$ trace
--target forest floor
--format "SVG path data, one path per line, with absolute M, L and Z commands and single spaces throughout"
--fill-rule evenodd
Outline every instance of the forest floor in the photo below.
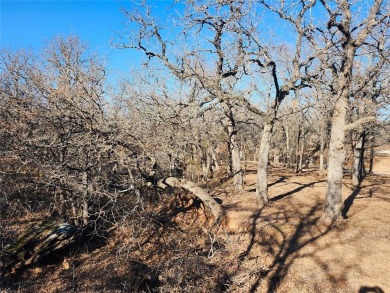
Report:
M 207 247 L 201 258 L 208 264 L 210 271 L 200 270 L 197 281 L 200 287 L 173 290 L 170 286 L 165 292 L 309 292 L 390 292 L 390 177 L 371 175 L 366 177 L 360 187 L 353 189 L 347 174 L 343 182 L 344 218 L 331 227 L 324 224 L 320 219 L 323 211 L 326 182 L 326 175 L 314 170 L 305 170 L 300 174 L 293 173 L 281 167 L 271 167 L 269 178 L 270 204 L 259 211 L 255 203 L 255 188 L 256 176 L 254 163 L 249 163 L 246 178 L 245 191 L 238 193 L 231 191 L 229 181 L 208 191 L 224 206 L 226 219 L 215 235 L 210 234 L 202 245 Z M 126 250 L 126 242 L 132 241 L 129 232 L 116 235 L 116 239 L 110 239 L 92 249 L 69 257 L 65 256 L 41 266 L 27 269 L 20 277 L 6 292 L 132 292 L 137 291 L 132 283 L 126 279 L 129 274 L 135 274 L 151 283 L 150 277 L 145 277 L 150 267 L 162 267 L 163 259 L 172 263 L 173 269 L 179 267 L 179 259 L 175 264 L 175 246 L 182 240 L 190 242 L 194 239 L 176 232 L 176 244 L 171 246 L 170 253 L 158 250 L 159 244 L 149 245 L 138 244 L 143 253 Z M 223 285 L 212 289 L 205 284 L 211 275 L 224 270 L 219 282 Z M 160 229 L 159 239 L 168 247 L 169 241 Z M 128 267 L 122 265 L 126 262 L 133 264 L 133 271 Z M 142 259 L 144 263 L 131 261 L 135 259 Z M 159 282 L 164 282 L 164 277 L 160 275 Z M 147 286 L 142 289 L 148 293 Z M 180 279 L 180 270 L 176 278 Z M 136 266 L 138 273 L 134 271 Z
M 273 167 L 270 171 L 269 182 L 270 205 L 258 212 L 255 206 L 255 188 L 256 176 L 253 165 L 250 165 L 246 180 L 246 191 L 239 195 L 233 196 L 226 194 L 221 196 L 225 207 L 231 214 L 233 229 L 247 227 L 245 213 L 253 211 L 248 233 L 234 234 L 231 248 L 224 249 L 237 252 L 236 256 L 242 260 L 233 279 L 236 291 L 250 292 L 390 292 L 390 178 L 372 175 L 365 178 L 360 187 L 354 189 L 347 175 L 343 182 L 344 218 L 330 228 L 321 222 L 320 218 L 323 212 L 326 183 L 326 175 L 313 170 L 306 170 L 300 174 L 291 173 L 282 168 Z

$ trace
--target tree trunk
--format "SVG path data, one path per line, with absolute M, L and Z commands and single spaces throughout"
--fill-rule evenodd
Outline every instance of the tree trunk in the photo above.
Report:
M 272 123 L 267 123 L 264 127 L 261 139 L 259 156 L 257 172 L 256 198 L 259 202 L 261 206 L 268 202 L 268 186 L 267 182 L 268 168 L 269 150 L 270 146 L 270 141 L 272 130 Z
M 87 172 L 83 172 L 82 177 L 82 182 L 84 190 L 83 193 L 82 208 L 81 215 L 83 226 L 87 226 L 88 222 L 89 215 L 88 212 L 88 203 L 89 187 L 88 176 Z
M 228 124 L 227 129 L 229 137 L 229 153 L 231 157 L 231 162 L 232 166 L 231 166 L 233 178 L 233 184 L 235 189 L 238 190 L 243 190 L 243 179 L 241 163 L 240 156 L 240 151 L 238 141 L 237 133 L 233 119 L 228 119 Z
M 198 155 L 196 146 L 193 143 L 192 148 L 192 163 L 191 174 L 190 176 L 192 181 L 195 181 L 197 178 L 198 159 Z
M 61 183 L 62 180 L 60 179 L 58 184 L 56 187 L 56 194 L 58 194 L 59 198 L 59 205 L 58 210 L 61 217 L 65 217 L 66 213 L 65 200 L 63 189 L 63 187 Z M 60 166 L 63 166 L 64 162 L 64 150 L 62 147 L 59 152 L 59 162 Z
M 202 148 L 202 172 L 203 180 L 207 183 L 211 166 L 211 159 L 209 154 L 207 148 L 206 149 Z
M 220 205 L 215 201 L 213 197 L 208 194 L 205 190 L 198 186 L 194 183 L 190 181 L 185 179 L 181 179 L 173 177 L 169 177 L 158 181 L 157 186 L 164 189 L 168 186 L 185 189 L 192 193 L 200 199 L 203 203 L 205 207 L 213 216 L 215 221 L 219 219 L 222 214 L 222 209 Z
M 301 145 L 299 157 L 298 172 L 302 172 L 303 166 L 303 161 L 304 145 L 304 140 L 302 140 Z
M 242 161 L 244 162 L 244 166 L 242 174 L 243 180 L 243 187 L 246 183 L 245 178 L 246 178 L 247 168 L 247 151 L 245 146 L 244 149 L 242 151 Z
M 217 156 L 215 149 L 212 147 L 210 147 L 210 151 L 212 159 L 212 163 L 213 171 L 215 172 L 219 171 L 220 167 Z
M 279 150 L 275 149 L 274 152 L 274 165 L 279 165 Z
M 289 168 L 291 167 L 290 152 L 289 129 L 287 124 L 285 128 L 286 138 L 286 167 Z
M 260 147 L 255 147 L 255 149 L 253 157 L 253 161 L 256 161 L 258 158 L 260 150 Z
M 298 173 L 299 171 L 299 152 L 301 140 L 301 130 L 299 126 L 299 128 L 297 138 L 296 146 L 295 151 L 295 172 Z
M 348 104 L 348 92 L 342 94 L 336 103 L 332 122 L 331 135 L 329 145 L 328 173 L 327 178 L 327 188 L 325 209 L 324 213 L 324 217 L 332 222 L 337 220 L 341 214 L 343 206 L 342 199 L 343 164 L 345 159 L 345 150 L 344 146 L 345 136 L 345 124 L 346 112 Z
M 320 156 L 319 158 L 320 160 L 319 170 L 322 174 L 324 171 L 324 139 L 325 133 L 324 135 L 325 129 L 323 128 L 321 129 L 320 140 Z
M 358 141 L 355 146 L 354 151 L 354 158 L 352 172 L 352 183 L 354 187 L 358 187 L 360 184 L 363 178 L 364 172 L 364 160 L 365 140 L 365 131 L 363 131 Z
M 369 169 L 368 173 L 371 174 L 372 174 L 373 167 L 374 163 L 374 157 L 375 153 L 374 146 L 375 143 L 374 138 L 375 137 L 371 138 L 370 145 L 370 154 Z
M 236 190 L 243 190 L 243 179 L 240 155 L 237 139 L 237 135 L 233 134 L 230 139 L 231 139 L 231 145 L 230 143 L 232 154 L 233 183 Z

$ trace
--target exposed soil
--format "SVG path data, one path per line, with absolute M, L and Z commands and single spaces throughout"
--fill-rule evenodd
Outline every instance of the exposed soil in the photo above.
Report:
M 34 292 L 134 292 L 135 284 L 127 281 L 126 275 L 137 275 L 144 285 L 136 290 L 148 292 L 148 284 L 163 282 L 168 275 L 158 276 L 159 265 L 168 259 L 174 268 L 183 264 L 175 263 L 175 246 L 184 241 L 194 242 L 193 247 L 199 250 L 199 259 L 206 263 L 210 271 L 193 272 L 199 275 L 198 283 L 205 286 L 194 286 L 191 292 L 219 292 L 223 291 L 238 292 L 390 292 L 390 178 L 373 175 L 366 177 L 361 186 L 353 190 L 350 180 L 346 174 L 343 184 L 343 197 L 345 201 L 344 218 L 331 227 L 324 224 L 320 219 L 323 209 L 326 180 L 326 175 L 313 170 L 306 170 L 301 174 L 292 173 L 281 167 L 271 167 L 269 179 L 270 204 L 262 209 L 257 209 L 255 197 L 255 163 L 247 171 L 245 191 L 238 194 L 231 191 L 228 182 L 209 191 L 220 200 L 226 212 L 226 218 L 215 235 L 208 234 L 209 241 L 202 242 L 204 235 L 199 237 L 199 244 L 195 238 L 188 239 L 186 233 L 178 234 L 170 251 L 162 250 L 157 253 L 158 243 L 148 244 L 139 243 L 139 251 L 128 251 L 126 244 L 133 241 L 134 231 L 117 231 L 116 236 L 96 245 L 92 248 L 84 247 L 83 252 L 70 257 L 65 257 L 38 267 L 28 269 L 9 291 Z M 203 221 L 198 214 L 184 226 L 183 218 L 175 218 L 186 229 L 192 225 L 192 234 L 199 229 L 199 235 L 204 232 L 196 224 Z M 206 290 L 210 274 L 220 274 L 218 288 Z M 170 243 L 161 229 L 159 240 Z M 172 273 L 171 278 L 181 278 Z M 138 257 L 142 263 L 133 260 Z
M 330 228 L 321 222 L 326 182 L 326 175 L 313 170 L 307 170 L 299 175 L 287 172 L 282 168 L 273 167 L 271 171 L 269 189 L 271 204 L 259 212 L 254 208 L 256 175 L 254 171 L 247 175 L 247 191 L 238 196 L 226 197 L 226 205 L 229 210 L 254 211 L 253 222 L 249 232 L 232 236 L 232 247 L 228 250 L 237 252 L 236 257 L 241 255 L 239 267 L 233 278 L 234 290 L 245 292 L 381 292 L 390 292 L 390 196 L 388 192 L 390 185 L 390 177 L 368 176 L 359 188 L 353 189 L 349 178 L 345 177 L 343 185 L 343 197 L 345 204 L 343 215 L 345 219 L 340 221 Z

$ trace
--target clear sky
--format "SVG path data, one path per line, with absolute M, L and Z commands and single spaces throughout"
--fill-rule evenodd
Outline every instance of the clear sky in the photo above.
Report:
M 86 42 L 91 50 L 106 58 L 111 75 L 121 74 L 121 72 L 129 72 L 129 69 L 136 67 L 140 62 L 142 55 L 133 50 L 121 50 L 114 48 L 109 41 L 119 32 L 124 31 L 126 19 L 122 13 L 121 8 L 131 9 L 133 1 L 124 0 L 10 0 L 0 0 L 0 48 L 6 48 L 19 49 L 26 48 L 38 50 L 43 47 L 56 36 L 77 35 L 82 42 Z M 154 5 L 165 6 L 173 1 L 152 1 Z
M 113 81 L 124 73 L 130 73 L 134 69 L 139 69 L 141 64 L 145 62 L 146 57 L 140 52 L 131 49 L 121 50 L 113 47 L 111 41 L 117 34 L 125 31 L 127 21 L 121 10 L 124 6 L 128 10 L 134 9 L 141 0 L 0 0 L 0 48 L 20 49 L 26 48 L 38 51 L 49 43 L 54 37 L 71 35 L 78 36 L 82 42 L 87 43 L 91 50 L 107 60 L 109 79 Z M 173 11 L 168 8 L 175 0 L 150 0 L 147 2 L 153 6 L 154 15 L 163 20 Z M 272 21 L 263 14 L 263 22 L 268 24 L 272 30 L 276 29 Z M 288 33 L 281 27 L 279 35 L 288 37 Z

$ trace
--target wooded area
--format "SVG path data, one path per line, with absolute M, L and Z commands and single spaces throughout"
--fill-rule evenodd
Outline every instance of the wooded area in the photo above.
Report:
M 384 0 L 361 1 L 336 0 L 332 1 L 246 1 L 242 0 L 200 1 L 185 0 L 172 5 L 169 19 L 159 19 L 152 3 L 146 2 L 123 12 L 129 26 L 127 31 L 118 35 L 112 44 L 120 50 L 138 50 L 145 55 L 145 65 L 112 84 L 102 56 L 97 55 L 75 36 L 55 38 L 42 52 L 2 50 L 0 58 L 0 239 L 1 290 L 29 292 L 18 281 L 29 267 L 40 266 L 56 258 L 66 261 L 69 254 L 75 256 L 104 247 L 116 248 L 116 254 L 129 259 L 128 276 L 111 289 L 104 285 L 91 291 L 125 292 L 287 292 L 283 285 L 290 263 L 291 247 L 285 246 L 291 234 L 282 230 L 296 221 L 273 222 L 276 215 L 288 214 L 291 219 L 306 219 L 297 224 L 297 250 L 327 234 L 342 228 L 355 197 L 371 183 L 381 185 L 372 173 L 377 149 L 386 150 L 389 144 L 390 66 L 390 4 Z M 226 263 L 214 255 L 229 246 L 228 235 L 241 232 L 250 233 L 252 246 L 256 237 L 269 237 L 260 244 L 280 253 L 267 267 L 256 264 L 255 269 L 240 279 L 238 273 L 225 272 Z M 324 187 L 314 200 L 310 194 L 307 201 L 316 205 L 309 211 L 293 210 L 296 206 L 279 204 L 279 200 L 306 187 L 315 187 L 323 181 Z M 269 189 L 293 178 L 302 186 L 297 189 L 270 194 Z M 71 286 L 49 292 L 77 292 L 77 277 L 73 266 Z M 36 227 L 29 233 L 28 223 L 56 228 L 44 234 Z M 250 245 L 236 260 L 244 261 L 250 254 Z M 300 233 L 313 236 L 308 242 L 299 242 Z M 246 207 L 237 201 L 248 197 L 252 200 Z M 352 189 L 352 196 L 343 201 L 345 189 Z M 317 233 L 306 232 L 319 224 Z M 314 287 L 307 292 L 326 292 Z M 290 286 L 291 292 L 306 292 Z M 348 286 L 339 292 L 354 292 Z

